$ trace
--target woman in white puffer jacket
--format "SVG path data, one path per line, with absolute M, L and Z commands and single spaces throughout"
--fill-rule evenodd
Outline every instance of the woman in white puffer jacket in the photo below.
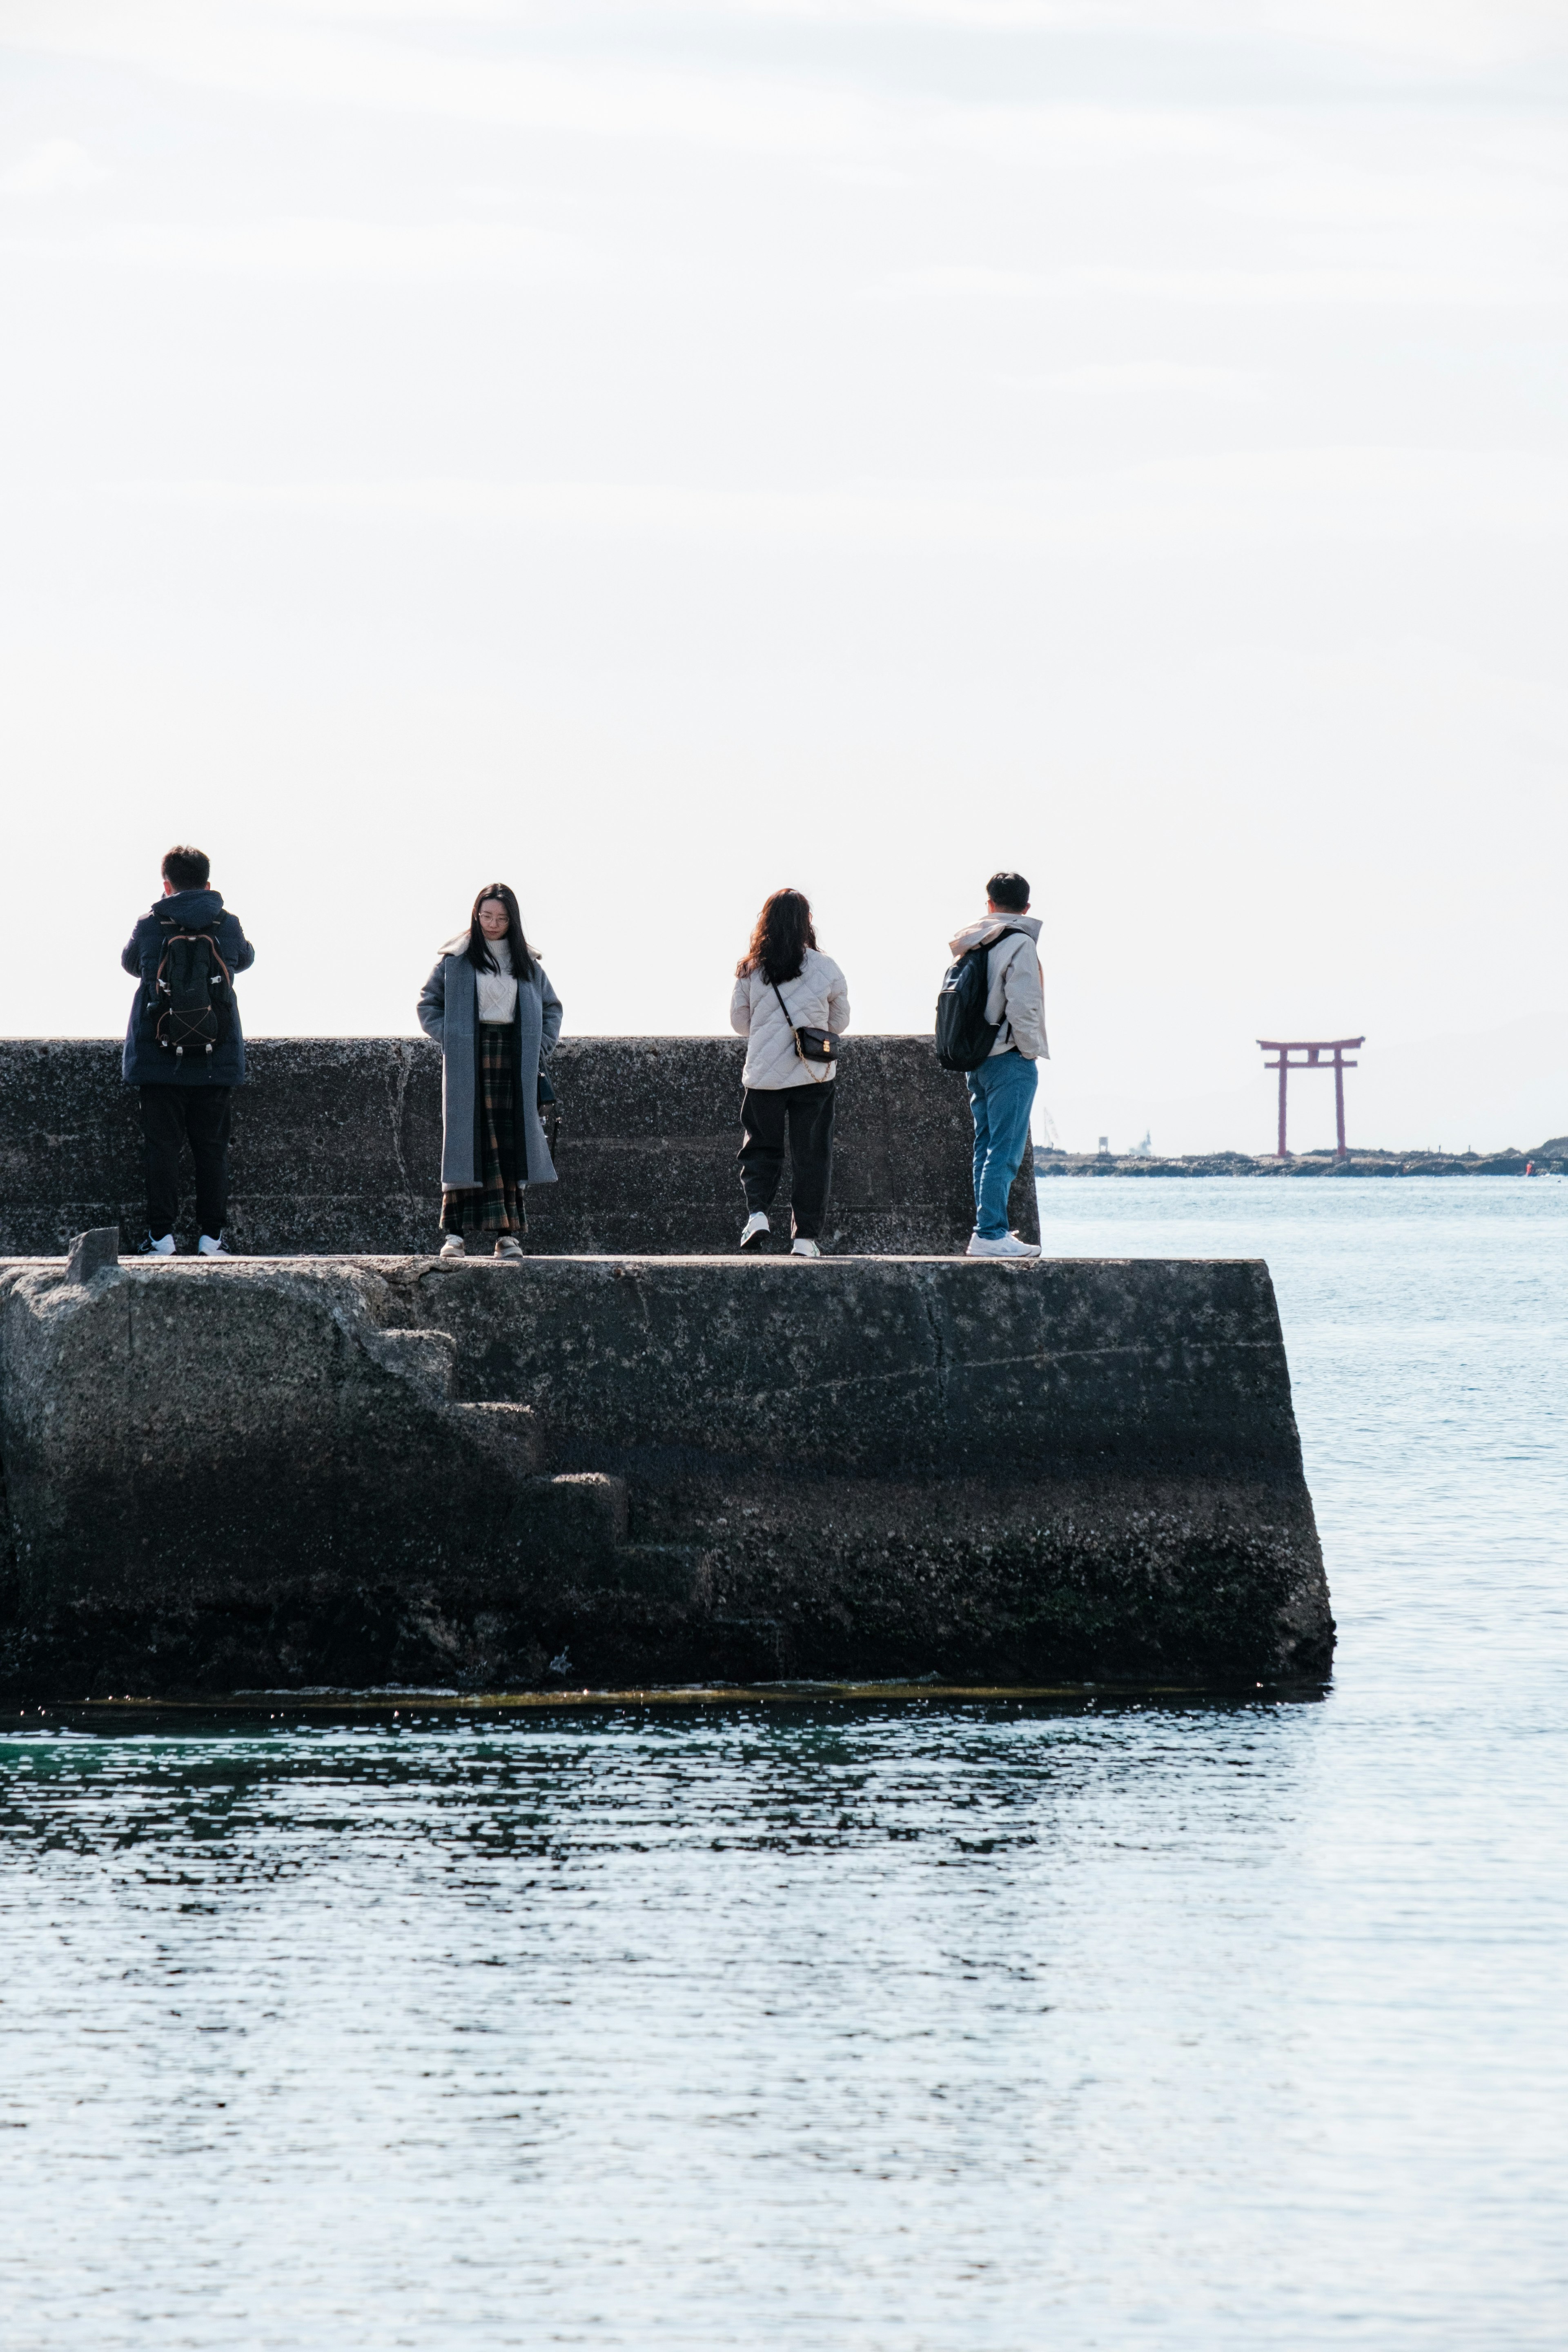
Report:
M 738 965 L 731 1009 L 731 1027 L 749 1043 L 742 1075 L 742 1141 L 738 1158 L 749 1215 L 739 1244 L 744 1251 L 763 1248 L 771 1229 L 768 1213 L 783 1171 L 786 1131 L 792 1162 L 793 1255 L 820 1256 L 819 1239 L 830 1189 L 837 1060 L 806 1061 L 797 1044 L 795 1031 L 812 1029 L 843 1034 L 850 1022 L 846 978 L 835 961 L 817 949 L 809 903 L 802 893 L 786 887 L 772 894 L 761 911 L 746 954 Z

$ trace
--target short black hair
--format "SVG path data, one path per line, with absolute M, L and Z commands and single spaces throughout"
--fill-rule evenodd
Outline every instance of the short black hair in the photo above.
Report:
M 988 898 L 993 905 L 1008 911 L 1023 911 L 1030 902 L 1030 887 L 1026 878 L 1017 872 L 1004 870 L 993 874 L 986 886 Z
M 163 877 L 179 889 L 206 887 L 210 874 L 210 860 L 206 855 L 191 845 L 173 846 L 163 856 L 161 869 Z

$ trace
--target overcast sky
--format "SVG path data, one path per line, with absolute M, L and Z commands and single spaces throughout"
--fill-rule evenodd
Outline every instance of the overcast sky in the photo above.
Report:
M 0 447 L 7 917 L 0 1026 L 14 1034 L 107 1034 L 124 1026 L 119 950 L 171 840 L 197 840 L 259 950 L 242 1000 L 251 1032 L 405 1031 L 428 962 L 487 879 L 512 882 L 577 1032 L 717 1030 L 756 904 L 781 882 L 806 888 L 865 1029 L 927 1029 L 950 930 L 974 915 L 996 863 L 1036 883 L 1054 1054 L 1044 1097 L 1067 1141 L 1272 1144 L 1258 1035 L 1368 1036 L 1352 1093 L 1352 1140 L 1531 1143 L 1568 1128 L 1563 948 L 1568 7 L 1502 0 L 0 0 L 5 50 L 0 148 Z M 1331 1139 L 1331 1090 L 1300 1085 L 1302 1144 Z

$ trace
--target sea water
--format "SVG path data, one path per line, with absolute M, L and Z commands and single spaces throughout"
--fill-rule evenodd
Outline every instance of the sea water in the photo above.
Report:
M 1069 1255 L 1263 1255 L 1274 1270 L 1341 1635 L 1332 1685 L 1289 1697 L 833 1704 L 779 1701 L 486 1716 L 405 1704 L 397 1714 L 34 1715 L 0 1726 L 0 2342 L 17 2347 L 697 2347 L 1026 2352 L 1040 2347 L 1560 2347 L 1568 2338 L 1568 1973 L 1563 1836 L 1567 1770 L 1568 1184 L 1477 1181 L 1053 1181 L 1041 1187 L 1047 1247 Z

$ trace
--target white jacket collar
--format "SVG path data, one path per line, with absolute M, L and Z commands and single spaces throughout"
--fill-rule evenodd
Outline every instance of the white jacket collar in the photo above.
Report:
M 955 958 L 981 945 L 994 942 L 1005 930 L 1020 930 L 1037 944 L 1044 919 L 1019 913 L 989 915 L 962 929 L 950 941 L 950 951 Z

